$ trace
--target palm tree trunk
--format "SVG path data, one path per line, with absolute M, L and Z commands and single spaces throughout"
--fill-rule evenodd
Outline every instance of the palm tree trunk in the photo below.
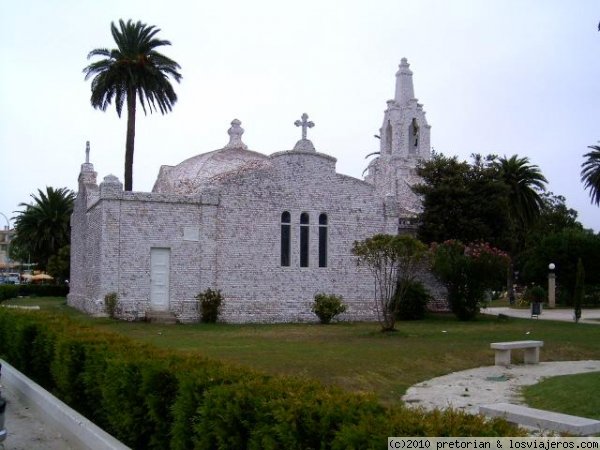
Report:
M 124 187 L 125 191 L 132 191 L 132 176 L 134 152 L 135 130 L 136 104 L 136 93 L 135 88 L 129 88 L 127 96 L 127 107 L 128 111 L 127 126 L 126 147 L 125 158 Z

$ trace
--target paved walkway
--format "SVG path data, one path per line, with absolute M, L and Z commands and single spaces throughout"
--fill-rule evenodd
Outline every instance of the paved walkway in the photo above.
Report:
M 502 402 L 517 404 L 524 404 L 520 391 L 523 386 L 535 384 L 548 377 L 588 372 L 600 372 L 600 361 L 594 360 L 582 361 L 544 362 L 534 365 L 516 365 L 507 367 L 497 366 L 482 367 L 454 373 L 439 377 L 414 385 L 408 389 L 402 400 L 410 405 L 421 406 L 427 409 L 441 409 L 451 407 L 471 413 L 478 413 L 478 405 Z
M 600 361 L 588 361 L 544 362 L 535 365 L 489 366 L 453 373 L 426 381 L 410 387 L 402 398 L 407 404 L 419 406 L 429 409 L 451 407 L 473 413 L 478 413 L 479 405 L 502 402 L 518 404 L 525 403 L 520 393 L 523 386 L 535 384 L 548 377 L 588 372 L 600 372 Z M 528 309 L 515 309 L 507 307 L 482 308 L 481 313 L 493 315 L 503 314 L 508 316 L 533 320 Z M 573 309 L 544 309 L 539 317 L 540 320 L 552 320 L 573 322 Z M 583 309 L 581 323 L 600 324 L 600 309 Z
M 511 317 L 526 318 L 531 318 L 531 314 L 529 309 L 520 309 L 505 307 L 490 307 L 488 308 L 482 308 L 481 311 L 484 314 L 496 315 L 503 314 Z M 544 308 L 539 318 L 542 320 L 550 320 L 574 322 L 572 308 L 566 309 L 554 309 Z M 580 321 L 580 323 L 587 323 L 600 325 L 600 309 L 583 309 Z M 531 319 L 536 321 L 536 318 Z
M 6 440 L 0 445 L 0 449 L 9 450 L 79 450 L 81 449 L 66 441 L 58 430 L 44 422 L 44 418 L 35 412 L 24 403 L 17 393 L 4 384 L 1 390 L 2 395 L 7 401 L 6 409 L 5 426 L 8 432 Z

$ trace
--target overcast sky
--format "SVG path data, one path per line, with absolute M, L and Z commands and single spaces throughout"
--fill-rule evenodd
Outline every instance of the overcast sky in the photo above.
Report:
M 31 193 L 49 186 L 76 189 L 78 172 L 85 157 L 85 141 L 91 141 L 91 159 L 100 181 L 110 173 L 123 180 L 126 117 L 118 118 L 114 107 L 103 113 L 90 107 L 90 84 L 82 75 L 90 49 L 115 47 L 110 32 L 110 22 L 130 18 L 160 27 L 160 37 L 173 43 L 161 51 L 181 64 L 182 82 L 175 87 L 180 100 L 167 116 L 138 114 L 133 184 L 136 191 L 151 191 L 161 164 L 174 165 L 192 156 L 223 147 L 228 141 L 227 130 L 232 119 L 239 118 L 245 131 L 243 139 L 250 149 L 268 154 L 293 148 L 301 133 L 293 124 L 306 111 L 316 125 L 308 134 L 318 151 L 336 156 L 338 172 L 360 177 L 367 163 L 364 156 L 378 149 L 379 141 L 372 137 L 381 128 L 386 101 L 394 96 L 395 73 L 401 58 L 407 57 L 414 74 L 415 95 L 424 106 L 431 129 L 431 142 L 436 151 L 466 159 L 473 153 L 528 156 L 549 179 L 549 191 L 565 196 L 585 226 L 600 231 L 600 208 L 593 205 L 579 178 L 584 153 L 600 140 L 600 2 L 591 0 L 414 0 L 329 1 L 325 0 L 180 1 L 118 0 L 3 0 L 0 16 L 0 211 L 11 218 Z

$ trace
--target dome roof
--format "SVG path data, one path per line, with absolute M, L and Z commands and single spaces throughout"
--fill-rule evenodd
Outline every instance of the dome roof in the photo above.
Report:
M 232 126 L 228 131 L 230 138 L 229 144 L 224 148 L 192 157 L 175 166 L 162 166 L 152 192 L 161 193 L 187 195 L 200 193 L 208 185 L 224 180 L 234 175 L 264 167 L 267 163 L 268 157 L 260 153 L 248 150 L 241 140 L 243 130 L 240 126 L 241 122 L 236 119 L 231 122 Z

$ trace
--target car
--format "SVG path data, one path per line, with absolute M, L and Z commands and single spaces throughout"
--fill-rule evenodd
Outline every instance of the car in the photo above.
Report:
M 20 284 L 20 274 L 18 273 L 8 273 L 6 276 L 6 277 L 10 284 Z

